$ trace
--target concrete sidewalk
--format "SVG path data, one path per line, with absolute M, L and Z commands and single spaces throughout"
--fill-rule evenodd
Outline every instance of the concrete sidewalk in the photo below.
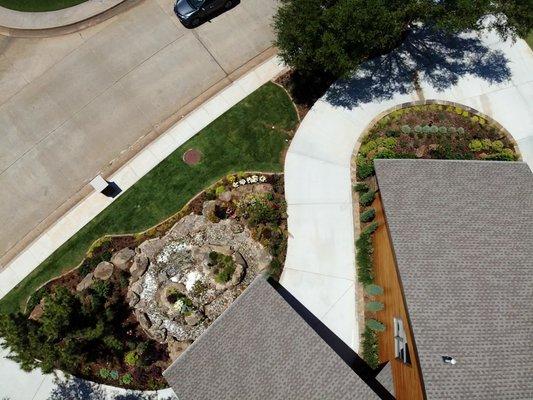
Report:
M 384 80 L 379 80 L 379 70 L 368 70 L 369 79 L 357 77 L 347 83 L 335 84 L 326 95 L 314 105 L 301 124 L 290 146 L 285 163 L 285 179 L 288 214 L 289 237 L 287 258 L 281 281 L 288 290 L 347 344 L 357 351 L 359 346 L 359 336 L 356 301 L 356 276 L 350 162 L 353 149 L 359 137 L 375 117 L 401 103 L 426 99 L 439 99 L 461 103 L 477 109 L 498 121 L 511 133 L 518 143 L 523 158 L 533 169 L 533 53 L 522 39 L 516 43 L 504 42 L 493 34 L 484 34 L 480 44 L 505 57 L 509 69 L 507 79 L 497 82 L 491 82 L 472 73 L 459 76 L 456 82 L 450 80 L 447 88 L 435 89 L 435 81 L 421 73 L 419 89 L 398 86 L 399 79 L 386 75 Z

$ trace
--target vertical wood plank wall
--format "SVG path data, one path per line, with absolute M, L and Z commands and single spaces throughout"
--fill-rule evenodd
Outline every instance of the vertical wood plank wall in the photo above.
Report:
M 414 350 L 412 334 L 407 315 L 391 243 L 380 196 L 378 195 L 373 203 L 376 213 L 375 220 L 380 225 L 373 236 L 374 246 L 374 267 L 375 283 L 383 288 L 384 294 L 376 298 L 385 305 L 385 309 L 377 313 L 377 319 L 386 325 L 386 330 L 378 334 L 379 346 L 379 357 L 381 362 L 390 361 L 393 375 L 396 399 L 401 400 L 423 400 L 424 396 L 421 377 L 419 371 L 417 358 Z M 406 332 L 411 364 L 406 364 L 395 358 L 393 317 L 401 317 Z

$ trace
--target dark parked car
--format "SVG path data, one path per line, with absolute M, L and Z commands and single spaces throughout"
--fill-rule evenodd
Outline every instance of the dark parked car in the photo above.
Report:
M 174 9 L 175 13 L 184 26 L 191 28 L 198 26 L 204 18 L 216 13 L 220 11 L 228 10 L 234 6 L 237 2 L 236 0 L 177 0 Z

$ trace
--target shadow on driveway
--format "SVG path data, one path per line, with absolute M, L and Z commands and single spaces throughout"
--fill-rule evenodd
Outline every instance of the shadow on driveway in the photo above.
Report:
M 401 46 L 389 54 L 375 58 L 362 64 L 353 77 L 338 81 L 332 85 L 326 95 L 326 100 L 333 105 L 350 109 L 365 103 L 390 99 L 395 94 L 407 94 L 416 89 L 414 83 L 417 71 L 419 79 L 432 85 L 439 92 L 456 84 L 461 77 L 469 75 L 483 79 L 492 84 L 507 81 L 511 76 L 508 60 L 502 52 L 489 49 L 475 36 L 458 36 L 435 31 L 428 28 L 421 28 L 410 34 Z
M 63 380 L 56 380 L 56 386 L 53 390 L 48 400 L 72 400 L 76 399 L 93 400 L 157 400 L 157 395 L 153 394 L 147 394 L 131 392 L 124 394 L 115 394 L 111 396 L 99 385 L 77 378 L 73 377 L 65 381 Z M 177 397 L 169 397 L 164 400 L 177 400 Z

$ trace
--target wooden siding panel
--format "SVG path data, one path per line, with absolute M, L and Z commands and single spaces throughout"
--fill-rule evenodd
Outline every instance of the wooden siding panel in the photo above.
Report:
M 396 398 L 400 400 L 424 400 L 424 394 L 419 366 L 415 350 L 412 334 L 406 309 L 393 251 L 380 196 L 379 194 L 373 204 L 376 214 L 375 220 L 380 224 L 373 237 L 374 245 L 373 263 L 374 267 L 375 283 L 382 287 L 384 291 L 383 296 L 378 296 L 377 300 L 381 301 L 385 306 L 384 310 L 377 313 L 377 319 L 386 325 L 386 330 L 378 334 L 379 346 L 379 357 L 381 362 L 391 362 Z M 409 352 L 412 364 L 406 364 L 395 358 L 393 317 L 398 317 L 402 319 L 406 333 Z

